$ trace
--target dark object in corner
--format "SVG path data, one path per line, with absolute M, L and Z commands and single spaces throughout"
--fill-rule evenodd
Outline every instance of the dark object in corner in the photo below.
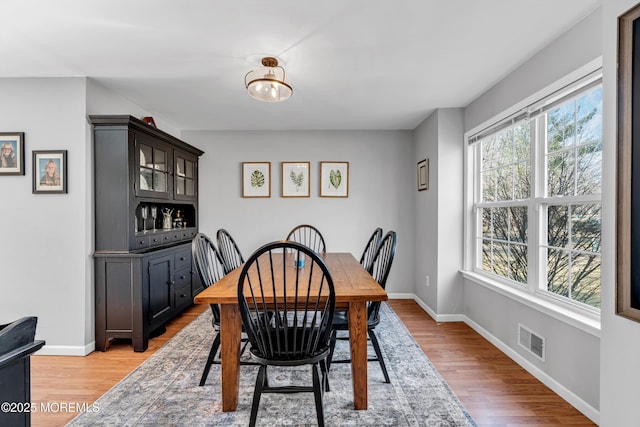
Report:
M 37 317 L 24 317 L 12 323 L 0 327 L 0 402 L 8 402 L 16 408 L 10 407 L 0 412 L 0 425 L 13 426 L 27 426 L 31 424 L 30 412 L 31 407 L 30 384 L 30 356 L 46 343 L 42 340 L 34 341 L 37 321 Z
M 143 122 L 155 128 L 157 128 L 157 127 L 153 118 L 154 117 L 148 116 L 146 116 L 142 118 L 142 120 Z

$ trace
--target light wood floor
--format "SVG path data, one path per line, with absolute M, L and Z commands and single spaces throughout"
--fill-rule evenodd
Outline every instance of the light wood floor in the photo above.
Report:
M 589 420 L 479 335 L 464 323 L 435 323 L 413 300 L 390 300 L 390 304 L 480 427 L 535 426 L 594 426 Z M 31 357 L 32 400 L 37 406 L 41 403 L 56 403 L 50 408 L 55 408 L 66 402 L 91 404 L 98 398 L 152 354 L 181 329 L 208 307 L 195 305 L 168 324 L 166 333 L 150 341 L 148 351 L 135 354 L 129 341 L 114 342 L 106 352 L 95 352 L 85 357 L 35 356 Z M 32 413 L 32 426 L 63 426 L 77 414 L 69 411 Z M 372 364 L 370 369 L 378 369 Z

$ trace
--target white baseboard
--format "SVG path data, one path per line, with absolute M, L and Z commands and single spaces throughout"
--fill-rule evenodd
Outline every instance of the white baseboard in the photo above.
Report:
M 39 350 L 32 355 L 36 356 L 42 355 L 45 356 L 85 356 L 89 354 L 95 350 L 95 342 L 92 342 L 84 346 L 56 346 L 46 345 Z
M 415 299 L 415 295 L 411 293 L 388 293 L 389 300 L 390 299 Z
M 457 321 L 463 322 L 466 316 L 459 314 L 438 314 L 429 307 L 426 303 L 416 296 L 414 294 L 413 298 L 416 303 L 431 317 L 437 322 L 459 322 Z

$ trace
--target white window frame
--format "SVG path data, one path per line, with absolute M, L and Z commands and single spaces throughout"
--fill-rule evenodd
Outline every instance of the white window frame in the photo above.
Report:
M 482 255 L 481 240 L 477 238 L 476 232 L 481 226 L 482 217 L 474 206 L 481 190 L 475 179 L 480 174 L 481 157 L 474 154 L 477 144 L 471 144 L 474 138 L 481 139 L 482 133 L 501 122 L 505 128 L 509 120 L 520 119 L 523 114 L 534 114 L 544 108 L 554 104 L 557 99 L 565 97 L 567 93 L 593 84 L 594 80 L 602 81 L 601 60 L 600 58 L 533 95 L 498 115 L 465 133 L 465 195 L 465 247 L 463 276 L 475 283 L 486 287 L 598 336 L 600 332 L 600 310 L 555 294 L 546 290 L 546 281 L 542 284 L 540 278 L 545 279 L 545 266 L 541 261 L 546 249 L 541 246 L 542 233 L 546 216 L 539 214 L 538 210 L 545 204 L 577 204 L 585 202 L 603 203 L 601 195 L 559 197 L 555 198 L 541 197 L 545 178 L 540 172 L 545 168 L 545 144 L 535 144 L 530 152 L 532 189 L 530 199 L 509 201 L 506 205 L 516 204 L 527 206 L 529 218 L 528 245 L 528 281 L 525 285 L 488 272 L 476 267 Z M 540 131 L 545 131 L 543 123 L 531 128 L 532 141 Z M 534 157 L 540 168 L 534 169 Z

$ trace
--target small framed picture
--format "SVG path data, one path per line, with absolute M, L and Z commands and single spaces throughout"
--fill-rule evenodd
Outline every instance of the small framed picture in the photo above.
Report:
M 48 150 L 46 151 L 33 151 L 33 193 L 67 193 L 67 150 Z
M 309 178 L 310 162 L 282 162 L 282 197 L 310 197 L 310 182 Z
M 320 162 L 320 197 L 348 197 L 349 166 L 349 162 Z
M 24 160 L 24 133 L 20 132 L 4 133 L 0 133 L 0 175 L 25 175 Z
M 249 198 L 258 198 L 262 197 L 267 198 L 271 196 L 271 183 L 270 179 L 271 171 L 271 162 L 242 162 L 242 197 Z
M 427 158 L 417 163 L 417 189 L 420 191 L 428 189 L 428 185 L 429 181 L 428 176 L 428 170 L 429 162 Z

